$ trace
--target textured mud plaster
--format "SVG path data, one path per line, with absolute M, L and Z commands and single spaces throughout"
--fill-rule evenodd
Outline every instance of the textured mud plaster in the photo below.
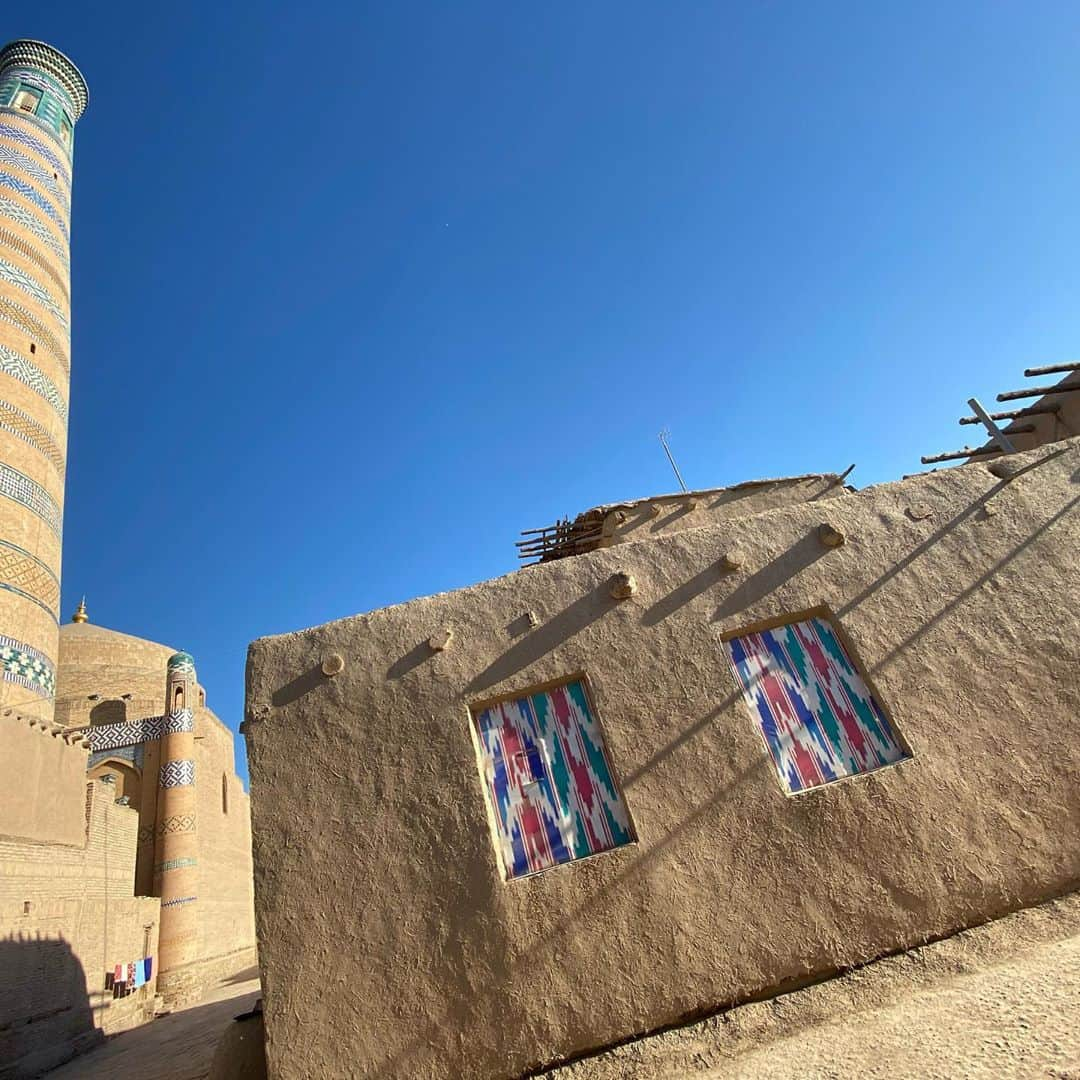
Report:
M 826 519 L 847 536 L 842 548 L 826 548 L 817 536 L 827 508 L 806 504 L 555 562 L 468 588 L 251 645 L 246 731 L 251 767 L 257 920 L 272 1076 L 504 1077 L 943 934 L 1063 892 L 1080 881 L 1080 695 L 1076 678 L 1080 629 L 1080 439 L 1022 454 L 1018 476 L 1002 482 L 977 463 L 830 499 Z M 492 844 L 469 722 L 468 704 L 584 671 L 639 839 L 636 844 L 518 881 L 504 882 Z M 834 614 L 915 757 L 903 764 L 786 797 L 724 657 L 721 637 L 742 627 L 823 604 Z M 608 582 L 619 571 L 633 574 L 639 588 L 629 600 L 612 599 Z M 453 629 L 454 647 L 434 654 L 427 640 L 445 626 Z M 342 673 L 328 679 L 319 666 L 331 651 L 347 659 Z M 734 574 L 717 563 L 733 547 L 745 554 Z M 529 610 L 540 625 L 520 629 Z

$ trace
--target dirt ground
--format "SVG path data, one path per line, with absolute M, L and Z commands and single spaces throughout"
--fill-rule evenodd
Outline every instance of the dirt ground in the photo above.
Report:
M 224 980 L 198 1003 L 111 1037 L 99 1047 L 46 1074 L 49 1080 L 117 1080 L 120 1076 L 138 1080 L 201 1080 L 208 1075 L 218 1041 L 235 1016 L 250 1010 L 259 994 L 258 971 L 252 968 Z
M 644 1038 L 600 1055 L 542 1074 L 555 1080 L 677 1080 L 691 1076 L 697 1080 L 832 1080 L 836 1078 L 1007 1078 L 1048 1077 L 1057 1080 L 1080 1080 L 1080 893 L 1066 897 L 772 1000 L 739 1007 L 697 1024 Z

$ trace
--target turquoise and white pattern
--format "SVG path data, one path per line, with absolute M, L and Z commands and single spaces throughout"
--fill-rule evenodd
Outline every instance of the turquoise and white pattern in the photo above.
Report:
M 4 463 L 0 462 L 0 495 L 12 499 L 27 508 L 45 522 L 59 540 L 62 535 L 62 511 L 55 501 L 42 486 L 20 472 Z
M 0 671 L 4 681 L 16 684 L 42 697 L 52 698 L 55 694 L 55 668 L 52 662 L 44 655 L 25 643 L 0 635 Z
M 58 210 L 32 186 L 6 170 L 0 169 L 0 185 L 16 192 L 35 204 L 48 217 L 56 224 L 65 240 L 70 240 L 68 225 Z
M 9 283 L 34 299 L 53 315 L 62 329 L 66 339 L 70 334 L 70 327 L 67 314 L 55 301 L 50 293 L 27 273 L 0 258 L 0 279 Z
M 0 136 L 25 146 L 38 154 L 52 165 L 70 186 L 71 180 L 67 164 L 46 145 L 15 124 L 3 122 L 0 118 Z
M 55 256 L 66 272 L 70 269 L 70 259 L 67 246 L 58 240 L 37 216 L 9 196 L 0 193 L 0 216 L 8 218 L 26 229 Z
M 45 399 L 55 410 L 66 426 L 68 420 L 68 407 L 65 399 L 52 381 L 33 363 L 4 345 L 0 343 L 0 373 L 7 374 L 29 387 Z
M 66 213 L 70 211 L 70 201 L 65 187 L 62 187 L 54 176 L 54 171 L 45 168 L 35 159 L 0 143 L 0 163 L 16 168 L 25 175 L 36 181 L 50 193 L 60 205 L 61 210 Z

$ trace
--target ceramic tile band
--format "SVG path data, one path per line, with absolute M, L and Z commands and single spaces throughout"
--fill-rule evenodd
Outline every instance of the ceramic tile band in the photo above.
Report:
M 166 817 L 161 823 L 158 828 L 159 835 L 193 832 L 196 830 L 196 818 L 194 814 L 183 814 Z
M 0 216 L 6 217 L 27 230 L 55 256 L 65 271 L 70 269 L 70 257 L 67 245 L 56 238 L 37 216 L 9 196 L 0 192 Z
M 55 668 L 52 662 L 40 652 L 25 643 L 0 635 L 0 672 L 4 681 L 16 684 L 40 696 L 50 698 L 55 695 Z
M 67 214 L 70 209 L 67 193 L 58 183 L 52 170 L 48 170 L 34 159 L 23 153 L 0 143 L 0 163 L 16 168 L 30 179 L 42 185 L 53 198 L 61 212 Z
M 24 117 L 9 113 L 0 113 L 0 136 L 16 142 L 35 152 L 56 169 L 70 188 L 71 178 L 68 164 L 48 146 L 32 134 L 28 127 L 36 134 L 40 128 Z M 51 131 L 47 131 L 50 137 L 54 137 Z
M 62 536 L 62 511 L 55 501 L 42 486 L 7 464 L 0 462 L 0 494 L 21 504 L 45 522 L 59 540 Z
M 59 229 L 65 241 L 71 241 L 67 223 L 64 218 L 55 208 L 52 203 L 39 193 L 36 188 L 15 176 L 11 172 L 0 168 L 0 185 L 21 195 L 37 206 Z
M 66 338 L 70 333 L 70 326 L 68 314 L 64 310 L 55 300 L 49 291 L 31 276 L 17 267 L 3 259 L 0 259 L 0 282 L 4 281 L 25 293 L 46 309 L 57 320 Z
M 66 426 L 68 421 L 68 404 L 54 383 L 32 362 L 0 342 L 0 372 L 11 376 L 32 389 L 42 397 L 52 406 Z
M 193 902 L 197 900 L 197 896 L 190 896 L 186 897 L 180 897 L 162 901 L 160 906 L 163 909 Z
M 62 452 L 46 429 L 28 414 L 9 402 L 0 399 L 0 429 L 8 432 L 34 448 L 53 465 L 62 481 L 65 474 L 65 462 Z
M 130 722 L 122 722 L 93 726 L 84 730 L 84 738 L 90 742 L 91 751 L 111 750 L 155 740 L 165 735 L 194 731 L 193 712 L 189 709 L 183 709 L 161 716 L 149 717 Z
M 5 540 L 0 540 L 0 588 L 28 599 L 50 615 L 54 621 L 58 621 L 60 590 L 59 581 L 49 567 L 29 552 Z
M 68 285 L 63 276 L 40 252 L 36 247 L 26 240 L 0 225 L 0 244 L 33 264 L 48 275 L 56 286 L 65 304 L 70 305 L 70 298 Z
M 199 861 L 195 858 L 181 858 L 164 861 L 155 865 L 154 870 L 155 873 L 161 873 L 196 866 Z
M 159 770 L 159 787 L 164 788 L 170 788 L 192 786 L 195 782 L 195 764 L 193 760 L 171 760 L 162 765 Z

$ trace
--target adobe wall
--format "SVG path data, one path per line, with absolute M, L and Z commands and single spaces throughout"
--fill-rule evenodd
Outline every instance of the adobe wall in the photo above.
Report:
M 134 810 L 115 804 L 112 786 L 92 781 L 76 787 L 84 806 L 83 836 L 80 846 L 37 843 L 0 836 L 0 1078 L 33 1076 L 87 1049 L 107 1035 L 152 1018 L 156 973 L 149 984 L 128 997 L 114 999 L 105 989 L 105 973 L 117 964 L 157 953 L 158 899 L 132 897 L 138 819 Z
M 251 774 L 257 918 L 271 1075 L 278 1076 L 504 1077 L 947 934 L 1080 885 L 1080 689 L 1076 677 L 1080 646 L 1080 439 L 1012 458 L 1013 478 L 1003 481 L 978 464 L 559 561 L 465 589 L 254 643 L 249 651 L 245 729 Z M 637 834 L 636 844 L 527 878 L 504 882 L 493 846 L 468 713 L 468 704 L 584 671 Z M 720 636 L 758 621 L 821 606 L 832 609 L 914 756 L 898 765 L 793 796 L 785 795 L 723 653 Z M 621 603 L 611 597 L 610 580 L 630 571 L 639 591 Z M 822 545 L 817 528 L 826 520 L 847 536 L 838 549 Z M 455 635 L 446 651 L 434 653 L 425 642 L 448 626 Z M 343 672 L 328 679 L 319 664 L 335 652 L 346 660 Z M 744 553 L 741 569 L 725 573 L 719 560 L 733 549 Z M 522 613 L 532 610 L 540 625 L 520 633 Z
M 16 716 L 0 717 L 0 734 L 4 748 L 0 756 L 0 836 L 17 837 L 41 842 L 82 846 L 85 834 L 85 801 L 83 796 L 87 761 L 87 750 L 50 730 L 52 725 Z

